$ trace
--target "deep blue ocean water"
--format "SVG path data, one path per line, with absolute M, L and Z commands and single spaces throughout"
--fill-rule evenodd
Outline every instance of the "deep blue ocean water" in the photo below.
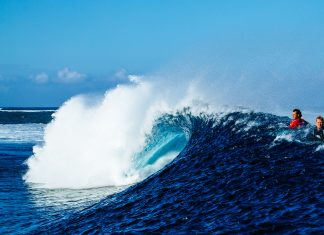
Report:
M 154 136 L 160 136 L 159 132 L 165 133 L 182 131 L 189 139 L 183 149 L 173 161 L 144 180 L 129 187 L 112 188 L 106 187 L 87 189 L 55 189 L 37 188 L 22 179 L 28 168 L 24 163 L 33 153 L 33 146 L 41 143 L 45 124 L 51 121 L 54 109 L 50 108 L 41 110 L 31 109 L 18 110 L 13 108 L 8 110 L 0 110 L 0 233 L 27 234 L 43 233 L 52 234 L 90 234 L 119 232 L 148 233 L 165 233 L 176 234 L 180 233 L 253 234 L 324 234 L 324 143 L 313 140 L 307 136 L 310 129 L 293 131 L 287 129 L 288 118 L 264 113 L 237 111 L 215 115 L 200 114 L 194 116 L 189 110 L 162 116 L 156 123 L 149 143 L 154 143 Z M 157 156 L 161 156 L 167 149 L 183 144 L 181 137 L 162 148 Z

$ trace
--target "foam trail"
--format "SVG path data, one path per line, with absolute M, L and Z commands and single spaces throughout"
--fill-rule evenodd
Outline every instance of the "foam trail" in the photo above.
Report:
M 48 188 L 87 188 L 105 186 L 118 186 L 131 184 L 140 180 L 162 167 L 179 153 L 166 153 L 165 159 L 160 159 L 150 166 L 145 166 L 141 169 L 134 169 L 134 155 L 142 150 L 145 144 L 146 135 L 150 133 L 155 119 L 163 112 L 169 112 L 187 103 L 189 99 L 186 95 L 176 101 L 166 100 L 165 95 L 151 83 L 142 81 L 140 78 L 132 76 L 132 85 L 121 85 L 114 89 L 106 92 L 104 98 L 95 104 L 89 105 L 89 99 L 83 95 L 75 97 L 66 102 L 55 114 L 55 119 L 45 128 L 44 145 L 34 147 L 34 155 L 28 159 L 27 164 L 29 169 L 24 178 L 27 182 Z

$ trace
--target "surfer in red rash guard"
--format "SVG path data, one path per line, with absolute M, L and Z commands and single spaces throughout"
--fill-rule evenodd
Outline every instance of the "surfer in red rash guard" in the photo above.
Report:
M 302 114 L 300 110 L 298 109 L 294 109 L 292 115 L 293 119 L 290 123 L 289 128 L 291 129 L 295 129 L 297 128 L 306 126 L 309 123 L 300 117 L 302 117 Z

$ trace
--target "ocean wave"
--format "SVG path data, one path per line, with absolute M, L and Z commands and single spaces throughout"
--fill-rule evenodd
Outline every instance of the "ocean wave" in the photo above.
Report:
M 323 179 L 323 173 L 321 169 L 323 161 L 320 143 L 307 138 L 307 130 L 289 130 L 286 126 L 290 119 L 265 113 L 238 111 L 229 112 L 193 114 L 189 108 L 176 113 L 163 115 L 155 122 L 153 134 L 160 131 L 168 140 L 164 129 L 176 134 L 180 129 L 187 139 L 186 145 L 172 161 L 155 173 L 121 192 L 111 195 L 89 207 L 81 210 L 77 215 L 71 215 L 53 222 L 45 227 L 39 227 L 37 231 L 73 233 L 82 231 L 107 233 L 116 232 L 166 232 L 175 233 L 185 231 L 226 233 L 266 232 L 271 231 L 278 233 L 292 232 L 301 233 L 317 232 L 322 225 L 320 204 L 323 193 L 321 186 Z M 158 133 L 159 138 L 150 137 L 151 144 L 159 142 L 160 137 Z M 152 144 L 152 147 L 147 147 L 147 153 L 160 144 Z M 147 165 L 148 160 L 140 157 Z M 300 138 L 295 141 L 293 137 Z
M 140 233 L 161 232 L 176 233 L 190 231 L 206 233 L 265 233 L 269 231 L 276 233 L 317 233 L 323 226 L 322 216 L 323 180 L 323 143 L 309 139 L 310 128 L 292 130 L 288 128 L 289 118 L 239 107 L 222 107 L 204 102 L 189 89 L 178 96 L 167 96 L 162 89 L 142 79 L 136 79 L 134 84 L 120 86 L 107 92 L 103 98 L 94 102 L 83 96 L 74 97 L 63 105 L 54 115 L 54 120 L 46 126 L 43 143 L 34 147 L 34 155 L 27 160 L 28 170 L 24 178 L 33 191 L 57 188 L 64 190 L 109 186 L 123 190 L 112 190 L 110 195 L 79 211 L 36 226 L 34 231 L 50 233 L 78 233 L 85 232 L 93 233 L 136 232 Z
M 300 131 L 297 135 L 287 129 L 288 118 L 282 118 L 269 114 L 257 113 L 245 108 L 216 107 L 205 103 L 197 92 L 190 86 L 177 96 L 170 95 L 170 91 L 161 90 L 156 84 L 148 82 L 141 78 L 135 79 L 131 76 L 134 83 L 127 85 L 120 85 L 113 89 L 108 91 L 103 98 L 94 102 L 85 96 L 77 96 L 66 102 L 58 111 L 53 114 L 54 120 L 46 126 L 44 134 L 44 142 L 34 147 L 34 155 L 28 159 L 27 164 L 29 169 L 24 178 L 28 182 L 39 187 L 52 188 L 86 188 L 131 185 L 140 181 L 162 168 L 176 157 L 188 143 L 197 130 L 193 127 L 198 120 L 213 124 L 209 127 L 213 129 L 217 126 L 228 127 L 228 135 L 241 135 L 244 139 L 248 134 L 252 138 L 260 139 L 265 133 L 273 138 L 267 148 L 272 148 L 285 142 L 304 144 L 308 132 Z M 227 143 L 220 142 L 221 146 Z M 228 144 L 234 145 L 234 141 Z

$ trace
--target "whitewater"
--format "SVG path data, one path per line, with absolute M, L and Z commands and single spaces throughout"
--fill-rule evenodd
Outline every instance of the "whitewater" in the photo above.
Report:
M 89 188 L 107 186 L 115 186 L 130 185 L 143 179 L 156 170 L 160 169 L 180 152 L 187 142 L 188 134 L 183 129 L 173 133 L 168 130 L 158 136 L 153 136 L 155 143 L 148 142 L 152 134 L 154 123 L 161 115 L 179 111 L 183 107 L 190 104 L 186 102 L 187 97 L 177 100 L 166 100 L 167 95 L 163 92 L 158 93 L 158 87 L 154 87 L 151 83 L 143 81 L 141 77 L 130 76 L 131 85 L 120 85 L 114 89 L 108 91 L 101 99 L 94 101 L 85 96 L 77 96 L 66 102 L 54 115 L 54 120 L 46 127 L 44 135 L 44 145 L 34 147 L 34 156 L 27 161 L 29 169 L 24 178 L 28 182 L 37 184 L 41 187 L 52 188 Z M 154 152 L 160 150 L 164 144 L 170 146 L 170 142 L 178 142 L 168 149 L 163 156 L 155 156 Z M 140 163 L 145 161 L 149 164 Z M 155 145 L 150 147 L 147 145 Z

